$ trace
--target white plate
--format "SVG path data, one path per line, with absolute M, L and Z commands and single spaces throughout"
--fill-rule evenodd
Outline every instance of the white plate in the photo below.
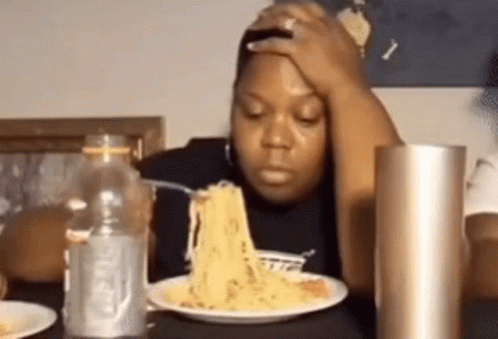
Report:
M 149 285 L 148 296 L 149 300 L 162 310 L 171 310 L 189 318 L 214 323 L 237 324 L 259 324 L 284 321 L 304 314 L 326 309 L 339 303 L 345 299 L 348 293 L 348 290 L 345 284 L 339 280 L 330 277 L 308 273 L 293 273 L 292 275 L 304 280 L 311 280 L 322 279 L 327 283 L 329 291 L 332 291 L 330 297 L 314 304 L 300 306 L 292 308 L 273 310 L 251 311 L 235 311 L 217 310 L 195 309 L 176 305 L 164 298 L 164 290 L 174 285 L 187 283 L 188 279 L 187 275 L 171 278 Z
M 57 320 L 57 313 L 51 309 L 37 304 L 18 301 L 0 301 L 0 323 L 4 324 L 5 322 L 8 326 L 12 326 L 11 331 L 5 336 L 0 335 L 0 338 L 23 338 L 35 334 L 44 330 L 51 326 Z

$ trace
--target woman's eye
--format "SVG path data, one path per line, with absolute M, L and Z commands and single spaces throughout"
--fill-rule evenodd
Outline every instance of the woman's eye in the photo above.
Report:
M 260 107 L 255 105 L 242 105 L 242 109 L 244 113 L 247 117 L 255 119 L 260 117 L 264 115 L 265 111 L 264 107 Z
M 251 109 L 247 110 L 246 111 L 247 116 L 257 118 L 255 117 L 259 117 L 263 115 L 265 113 L 261 110 L 249 110 Z
M 303 107 L 305 108 L 295 111 L 295 117 L 298 122 L 306 126 L 310 126 L 319 123 L 323 115 L 322 111 L 318 109 L 309 107 Z
M 249 119 L 256 120 L 261 118 L 267 114 L 270 110 L 270 106 L 266 103 L 264 99 L 260 98 L 259 95 L 251 93 L 236 93 L 236 103 L 240 110 L 243 116 Z
M 310 123 L 318 120 L 317 116 L 313 117 L 302 116 L 298 118 L 300 121 L 305 122 L 310 122 Z
M 313 125 L 319 122 L 320 120 L 320 115 L 317 114 L 312 116 L 304 115 L 297 116 L 297 120 L 304 125 Z
M 305 119 L 301 119 L 300 118 L 299 123 L 305 127 L 310 127 L 315 126 L 317 122 L 316 120 Z

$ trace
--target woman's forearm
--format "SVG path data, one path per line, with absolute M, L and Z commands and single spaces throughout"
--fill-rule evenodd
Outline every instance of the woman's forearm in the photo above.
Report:
M 353 289 L 362 292 L 371 293 L 373 286 L 373 252 L 375 231 L 374 227 L 375 221 L 374 187 L 375 181 L 375 147 L 382 145 L 394 145 L 402 142 L 387 112 L 379 100 L 367 86 L 352 84 L 330 93 L 328 99 L 329 109 L 331 113 L 331 131 L 333 159 L 334 163 L 337 217 L 340 250 L 343 266 L 343 276 Z
M 359 84 L 351 84 L 335 90 L 329 94 L 327 100 L 331 114 L 331 134 L 335 152 L 340 152 L 342 156 L 350 158 L 361 158 L 365 155 L 374 153 L 375 146 L 382 145 L 398 144 L 402 142 L 388 113 L 380 101 L 375 95 L 372 90 L 365 85 Z M 370 162 L 373 167 L 374 158 Z

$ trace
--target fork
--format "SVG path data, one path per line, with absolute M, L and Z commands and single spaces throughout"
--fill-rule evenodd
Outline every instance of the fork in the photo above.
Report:
M 197 191 L 191 188 L 179 183 L 167 181 L 150 179 L 142 179 L 142 182 L 149 185 L 154 187 L 155 188 L 165 188 L 174 190 L 181 191 L 190 196 L 196 195 Z

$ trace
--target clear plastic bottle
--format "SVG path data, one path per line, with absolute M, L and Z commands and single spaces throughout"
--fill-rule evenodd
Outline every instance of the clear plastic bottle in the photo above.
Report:
M 123 136 L 103 135 L 91 135 L 86 138 L 85 146 L 83 150 L 86 160 L 77 174 L 68 191 L 70 199 L 67 204 L 74 213 L 74 217 L 68 224 L 66 235 L 67 242 L 66 261 L 64 320 L 66 338 L 144 338 L 146 334 L 146 270 L 147 226 L 151 216 L 152 191 L 141 182 L 138 172 L 130 164 L 130 151 Z

